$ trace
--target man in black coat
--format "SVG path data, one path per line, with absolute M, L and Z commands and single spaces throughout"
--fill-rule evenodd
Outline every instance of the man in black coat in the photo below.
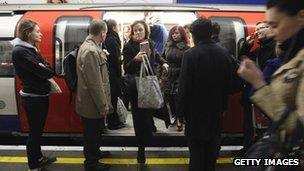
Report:
M 210 171 L 215 170 L 216 163 L 220 142 L 220 137 L 221 131 L 223 106 L 229 90 L 229 84 L 231 80 L 232 68 L 229 60 L 230 56 L 228 51 L 218 45 L 211 39 L 212 31 L 211 20 L 199 18 L 191 24 L 190 30 L 194 38 L 195 46 L 184 53 L 180 77 L 178 112 L 180 112 L 180 116 L 184 117 L 186 121 L 185 132 L 189 142 L 190 158 L 189 171 L 201 171 L 206 170 Z

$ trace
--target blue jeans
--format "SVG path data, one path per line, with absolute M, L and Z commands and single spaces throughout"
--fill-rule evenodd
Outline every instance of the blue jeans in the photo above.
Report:
M 21 98 L 23 107 L 25 109 L 28 121 L 29 129 L 29 134 L 26 147 L 29 168 L 32 169 L 38 168 L 40 165 L 39 161 L 38 161 L 42 156 L 41 148 L 40 143 L 41 145 L 41 139 L 45 123 L 47 116 L 49 105 L 49 98 L 50 97 L 47 96 L 43 97 L 23 97 Z

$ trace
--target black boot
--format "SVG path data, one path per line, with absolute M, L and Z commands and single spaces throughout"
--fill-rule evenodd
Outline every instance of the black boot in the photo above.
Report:
M 145 147 L 140 147 L 138 148 L 137 159 L 138 163 L 140 163 L 144 164 L 146 162 L 145 153 Z

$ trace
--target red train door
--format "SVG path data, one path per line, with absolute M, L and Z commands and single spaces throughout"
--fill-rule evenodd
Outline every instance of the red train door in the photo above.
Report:
M 100 19 L 102 16 L 102 12 L 98 11 L 29 11 L 24 14 L 23 19 L 30 19 L 35 21 L 38 23 L 43 35 L 42 41 L 40 45 L 40 50 L 42 55 L 51 65 L 56 73 L 55 81 L 58 83 L 62 90 L 62 94 L 50 94 L 50 101 L 49 112 L 44 132 L 64 133 L 79 132 L 81 131 L 81 125 L 79 117 L 75 114 L 75 107 L 74 103 L 70 103 L 70 93 L 67 88 L 63 79 L 62 62 L 64 56 L 77 45 L 80 45 L 84 40 L 88 33 L 88 28 L 89 24 L 92 19 Z M 28 127 L 25 112 L 21 106 L 19 93 L 17 96 L 20 124 L 20 130 L 24 132 L 28 131 Z M 21 88 L 20 80 L 16 79 L 16 92 L 18 92 Z

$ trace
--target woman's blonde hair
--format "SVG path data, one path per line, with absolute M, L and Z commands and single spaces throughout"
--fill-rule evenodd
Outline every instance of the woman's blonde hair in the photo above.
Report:
M 34 29 L 38 24 L 37 23 L 33 21 L 28 19 L 25 19 L 23 20 L 19 23 L 17 37 L 24 41 L 28 41 L 29 37 L 29 35 Z

